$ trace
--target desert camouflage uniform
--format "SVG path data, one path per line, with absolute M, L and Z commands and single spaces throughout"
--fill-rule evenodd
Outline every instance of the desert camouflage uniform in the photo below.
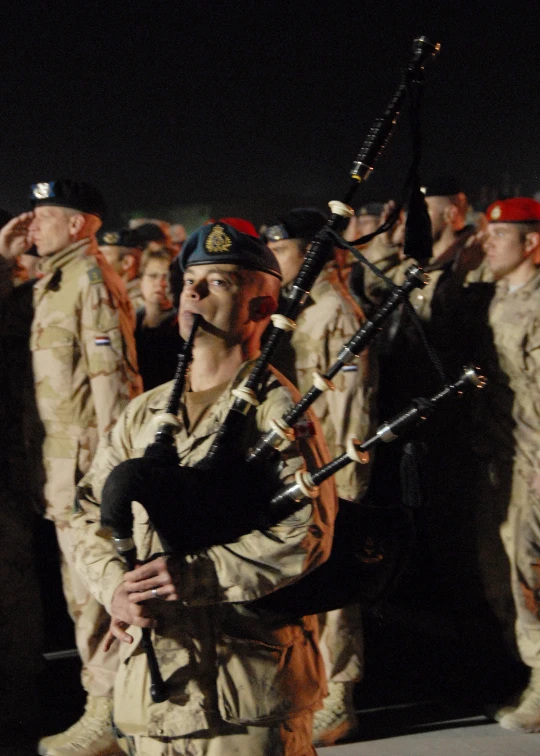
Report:
M 115 688 L 115 719 L 122 732 L 136 737 L 137 754 L 218 754 L 216 743 L 224 748 L 218 753 L 300 755 L 311 753 L 311 717 L 326 689 L 318 647 L 315 617 L 307 617 L 291 624 L 259 617 L 240 603 L 255 599 L 291 581 L 329 556 L 336 507 L 335 488 L 331 480 L 322 485 L 320 497 L 268 532 L 255 531 L 226 546 L 216 546 L 184 557 L 180 567 L 181 602 L 155 602 L 152 608 L 158 610 L 158 630 L 151 632 L 161 671 L 171 687 L 169 701 L 157 704 L 150 701 L 146 656 L 140 650 L 141 631 L 133 626 L 134 644 L 120 644 L 121 662 Z M 172 384 L 167 383 L 132 401 L 98 451 L 91 469 L 79 487 L 81 512 L 71 519 L 77 536 L 76 562 L 96 598 L 108 608 L 125 570 L 108 534 L 100 527 L 99 501 L 103 485 L 112 467 L 126 459 L 141 456 L 155 434 L 154 416 L 166 407 Z M 176 437 L 176 446 L 182 465 L 192 466 L 205 457 L 228 410 L 232 390 L 247 373 L 248 362 L 189 434 L 183 426 Z M 250 443 L 291 405 L 290 394 L 275 376 L 270 376 L 252 428 Z M 134 538 L 139 559 L 144 560 L 163 549 L 143 507 L 134 501 Z M 287 450 L 281 477 L 286 478 L 306 460 L 310 470 L 323 462 L 316 439 L 301 440 L 301 457 L 295 444 Z M 183 406 L 177 414 L 182 423 Z
M 326 373 L 345 344 L 359 329 L 363 316 L 358 306 L 342 292 L 333 267 L 328 266 L 318 278 L 312 288 L 307 304 L 299 316 L 290 343 L 294 353 L 288 358 L 294 360 L 294 380 L 303 395 L 313 384 L 313 372 Z M 319 419 L 331 457 L 335 458 L 346 451 L 347 439 L 352 436 L 360 440 L 367 438 L 374 421 L 373 409 L 376 380 L 376 372 L 369 349 L 365 349 L 350 365 L 331 379 L 336 388 L 321 395 L 312 406 Z M 363 641 L 361 609 L 355 605 L 320 615 L 321 629 L 320 645 L 329 682 L 347 682 L 360 681 L 363 673 Z M 336 474 L 335 479 L 339 497 L 350 500 L 360 499 L 366 492 L 369 475 L 369 465 L 350 464 Z
M 109 431 L 133 392 L 137 391 L 136 374 L 127 364 L 119 316 L 94 255 L 98 251 L 95 242 L 86 239 L 75 243 L 43 260 L 42 269 L 44 276 L 34 286 L 34 315 L 30 343 L 32 352 L 37 404 L 46 434 L 43 449 L 46 476 L 45 495 L 47 503 L 45 516 L 54 521 L 62 557 L 63 588 L 69 612 L 75 623 L 76 643 L 83 662 L 82 682 L 88 693 L 95 696 L 110 695 L 117 663 L 115 653 L 104 654 L 100 642 L 108 625 L 107 613 L 91 596 L 74 568 L 72 560 L 72 531 L 68 522 L 74 506 L 77 482 L 88 470 L 100 436 Z
M 511 587 L 517 616 L 516 635 L 519 651 L 524 662 L 531 667 L 540 667 L 540 495 L 531 485 L 540 468 L 540 271 L 526 284 L 511 293 L 505 280 L 496 283 L 494 296 L 489 306 L 489 322 L 497 360 L 486 360 L 486 371 L 489 381 L 479 409 L 479 424 L 476 435 L 476 450 L 485 470 L 485 485 L 479 499 L 483 512 L 480 528 L 485 526 L 490 514 L 494 521 L 505 519 L 499 530 L 510 564 Z M 507 569 L 487 543 L 481 557 L 487 594 L 501 620 L 508 622 L 509 614 L 505 599 L 507 594 L 503 580 L 507 575 Z
M 43 507 L 44 472 L 41 457 L 43 430 L 36 407 L 29 340 L 32 317 L 32 281 L 13 287 L 14 264 L 0 256 L 0 429 L 0 624 L 0 728 L 18 726 L 28 729 L 37 724 L 37 676 L 42 668 L 41 654 L 43 641 L 40 595 L 36 572 L 33 537 L 37 518 Z

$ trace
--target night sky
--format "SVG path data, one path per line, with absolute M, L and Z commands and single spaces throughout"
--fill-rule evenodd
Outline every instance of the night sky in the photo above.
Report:
M 60 177 L 84 178 L 100 187 L 111 207 L 110 220 L 129 210 L 146 210 L 202 203 L 244 215 L 286 210 L 293 204 L 315 204 L 323 208 L 329 199 L 342 199 L 349 184 L 348 171 L 373 121 L 381 116 L 398 83 L 414 37 L 423 34 L 442 44 L 439 57 L 427 65 L 423 115 L 423 176 L 453 172 L 471 194 L 486 186 L 529 195 L 540 190 L 539 128 L 540 124 L 540 28 L 537 2 L 399 2 L 312 3 L 307 2 L 132 1 L 128 2 L 19 2 L 3 12 L 1 57 L 3 89 L 2 105 L 0 205 L 12 211 L 25 209 L 29 183 Z M 397 195 L 411 151 L 405 115 L 368 183 L 358 192 L 357 202 Z

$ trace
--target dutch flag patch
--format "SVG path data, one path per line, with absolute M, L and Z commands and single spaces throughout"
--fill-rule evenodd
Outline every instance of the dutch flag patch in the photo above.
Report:
M 353 364 L 348 364 L 343 367 L 343 372 L 354 372 L 358 371 L 358 366 Z
M 106 336 L 98 336 L 96 337 L 95 338 L 95 345 L 98 346 L 109 346 L 111 342 L 110 343 L 110 338 Z

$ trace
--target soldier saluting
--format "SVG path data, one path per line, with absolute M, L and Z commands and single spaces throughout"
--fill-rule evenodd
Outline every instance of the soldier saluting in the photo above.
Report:
M 133 334 L 133 311 L 122 282 L 98 250 L 95 235 L 99 228 L 106 208 L 101 193 L 87 183 L 68 180 L 36 183 L 31 190 L 32 214 L 21 215 L 20 234 L 26 233 L 28 245 L 34 243 L 42 260 L 43 276 L 34 287 L 34 312 L 30 340 L 38 411 L 45 428 L 43 455 L 46 473 L 46 517 L 54 522 L 61 554 L 63 587 L 68 609 L 75 623 L 76 644 L 82 660 L 82 683 L 88 694 L 85 715 L 64 733 L 42 738 L 38 752 L 47 756 L 100 756 L 119 753 L 111 724 L 112 691 L 117 664 L 116 654 L 104 653 L 102 638 L 109 621 L 105 610 L 89 593 L 75 570 L 72 559 L 72 531 L 69 521 L 73 509 L 76 484 L 88 470 L 100 436 L 110 430 L 129 399 L 140 391 Z

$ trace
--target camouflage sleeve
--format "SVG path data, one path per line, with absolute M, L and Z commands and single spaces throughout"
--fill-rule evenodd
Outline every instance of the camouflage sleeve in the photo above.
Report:
M 364 349 L 358 358 L 339 372 L 333 379 L 335 389 L 325 393 L 328 409 L 328 419 L 324 426 L 328 437 L 333 442 L 329 444 L 333 458 L 346 452 L 347 441 L 351 436 L 359 440 L 367 438 L 370 430 L 373 401 L 372 393 L 374 377 L 368 349 Z M 342 347 L 356 332 L 359 327 L 359 323 L 354 314 L 342 308 L 336 313 L 336 317 L 329 325 L 327 333 L 327 343 L 323 345 L 322 366 L 324 373 L 334 363 Z M 335 477 L 339 497 L 353 500 L 366 491 L 369 477 L 369 465 L 350 464 L 338 472 Z M 327 425 L 331 426 L 330 432 Z
M 129 434 L 127 428 L 129 413 L 129 407 L 121 416 L 112 430 L 101 439 L 90 469 L 78 485 L 77 508 L 71 519 L 71 524 L 74 535 L 75 545 L 74 556 L 76 568 L 94 597 L 109 611 L 115 590 L 122 581 L 124 573 L 127 569 L 125 563 L 119 556 L 112 540 L 110 531 L 101 527 L 99 502 L 104 483 L 113 467 L 131 456 Z
M 86 361 L 97 418 L 98 430 L 100 437 L 108 432 L 129 400 L 129 386 L 124 367 L 124 343 L 119 324 L 118 312 L 110 300 L 107 290 L 100 276 L 99 267 L 89 271 L 90 283 L 83 292 L 80 342 Z M 90 275 L 94 272 L 94 280 Z
M 530 457 L 537 460 L 537 470 L 540 470 L 540 428 L 540 317 L 535 315 L 531 320 L 527 335 L 524 340 L 524 369 L 520 374 L 524 379 L 524 384 L 519 392 L 519 397 L 515 404 L 514 411 L 518 424 L 525 426 L 529 431 L 527 435 L 532 447 Z
M 321 485 L 319 496 L 279 524 L 264 532 L 257 530 L 243 536 L 233 543 L 213 547 L 199 553 L 185 556 L 179 564 L 180 599 L 187 605 L 203 605 L 226 602 L 247 602 L 261 597 L 295 581 L 324 562 L 330 555 L 337 504 L 334 483 L 330 480 Z

